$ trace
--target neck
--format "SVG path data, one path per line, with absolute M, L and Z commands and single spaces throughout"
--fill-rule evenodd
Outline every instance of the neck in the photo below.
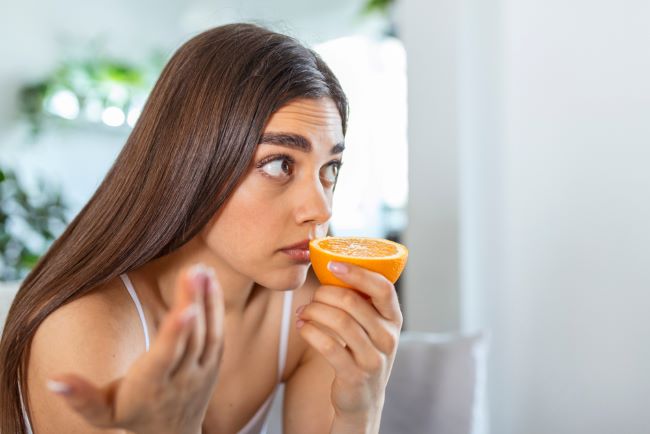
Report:
M 198 263 L 202 263 L 214 269 L 224 294 L 225 312 L 226 316 L 242 316 L 251 302 L 259 287 L 249 278 L 238 273 L 210 252 L 199 237 L 195 237 L 174 252 L 150 262 L 135 272 L 153 292 L 155 297 L 161 301 L 167 311 L 174 305 L 177 279 L 182 271 Z

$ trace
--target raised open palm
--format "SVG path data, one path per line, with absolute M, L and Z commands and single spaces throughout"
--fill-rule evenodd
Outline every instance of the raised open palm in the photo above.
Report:
M 164 319 L 158 334 L 149 351 L 136 360 L 124 376 L 103 387 L 97 387 L 75 374 L 64 374 L 56 376 L 50 384 L 55 391 L 59 385 L 60 393 L 72 408 L 85 418 L 88 423 L 99 428 L 120 428 L 141 434 L 163 433 L 196 434 L 201 432 L 201 425 L 213 390 L 216 384 L 223 347 L 223 332 L 224 310 L 223 294 L 213 270 L 201 265 L 197 265 L 180 273 L 177 283 L 174 305 Z

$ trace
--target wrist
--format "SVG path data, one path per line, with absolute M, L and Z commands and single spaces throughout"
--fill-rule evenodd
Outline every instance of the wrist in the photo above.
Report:
M 202 434 L 202 429 L 198 429 L 200 430 L 183 430 L 182 432 L 176 431 L 151 430 L 147 430 L 133 431 L 132 433 L 135 434 Z M 131 431 L 127 431 L 130 433 L 132 432 Z
M 347 421 L 340 418 L 335 417 L 332 423 L 330 430 L 330 434 L 370 434 L 368 428 L 368 424 L 356 422 Z
M 348 416 L 335 415 L 335 416 L 330 429 L 330 434 L 378 434 L 381 415 L 380 413 L 376 417 L 372 417 L 369 415 L 360 415 L 352 417 Z
M 346 414 L 338 413 L 335 409 L 335 415 L 330 430 L 330 434 L 378 434 L 381 420 L 381 416 L 383 407 L 383 402 L 382 405 L 374 411 L 368 413 L 356 414 Z

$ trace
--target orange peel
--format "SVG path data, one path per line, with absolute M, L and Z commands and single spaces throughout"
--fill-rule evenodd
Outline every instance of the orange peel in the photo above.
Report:
M 406 264 L 408 256 L 408 249 L 403 245 L 386 239 L 365 237 L 337 237 L 333 236 L 311 240 L 309 244 L 310 258 L 313 269 L 321 284 L 339 286 L 349 288 L 353 288 L 335 276 L 327 267 L 328 263 L 332 261 L 354 264 L 369 270 L 380 273 L 392 283 L 396 282 L 400 276 Z

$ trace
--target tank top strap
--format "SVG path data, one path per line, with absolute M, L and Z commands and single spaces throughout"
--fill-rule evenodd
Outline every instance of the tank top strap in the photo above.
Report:
M 282 322 L 280 336 L 280 340 L 278 368 L 278 381 L 282 382 L 282 375 L 284 371 L 287 357 L 288 343 L 291 319 L 292 301 L 294 290 L 284 291 Z
M 122 273 L 120 277 L 128 291 L 135 305 L 138 312 L 143 329 L 145 338 L 145 343 L 146 351 L 149 351 L 150 343 L 148 329 L 142 305 L 135 291 L 131 281 L 126 273 Z

